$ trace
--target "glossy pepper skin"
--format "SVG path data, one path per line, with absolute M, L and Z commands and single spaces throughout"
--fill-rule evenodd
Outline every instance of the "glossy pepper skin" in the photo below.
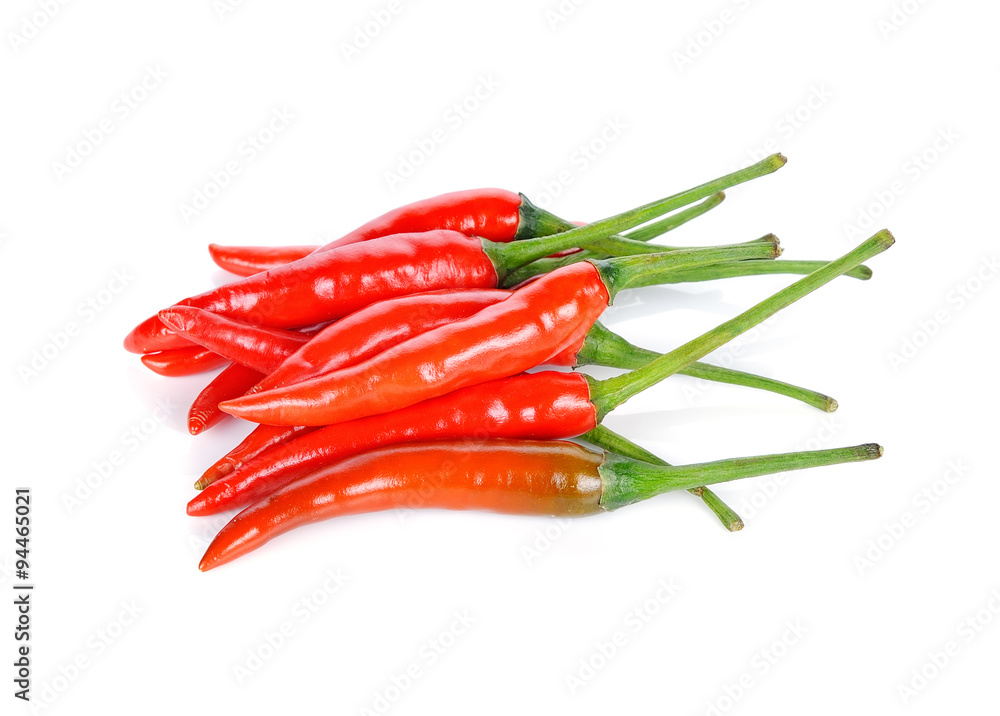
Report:
M 601 512 L 602 480 L 599 469 L 605 457 L 573 443 L 557 441 L 477 441 L 456 443 L 422 443 L 378 449 L 331 465 L 291 484 L 239 513 L 213 540 L 198 567 L 204 572 L 256 549 L 280 534 L 302 525 L 338 516 L 399 508 L 420 507 L 465 510 L 472 509 L 513 514 L 580 516 Z
M 392 234 L 424 232 L 443 229 L 481 237 L 498 242 L 508 242 L 520 237 L 537 235 L 528 231 L 532 228 L 522 218 L 523 196 L 501 189 L 485 188 L 447 193 L 399 207 L 370 221 L 340 238 L 321 246 L 317 251 L 323 251 Z M 526 210 L 533 209 L 527 201 L 523 205 Z
M 258 422 L 277 425 L 328 425 L 399 409 L 471 385 L 519 373 L 539 365 L 578 342 L 607 307 L 611 297 L 595 265 L 585 262 L 561 268 L 514 292 L 510 297 L 463 320 L 425 332 L 362 363 L 289 386 L 228 401 L 219 406 L 227 413 Z
M 331 463 L 381 446 L 418 441 L 494 437 L 544 440 L 579 436 L 597 425 L 595 406 L 590 402 L 589 384 L 582 374 L 545 371 L 532 374 L 524 374 L 469 387 L 392 412 L 367 417 L 317 429 L 261 453 L 240 465 L 224 478 L 210 485 L 187 504 L 188 515 L 201 516 L 250 504 L 299 477 Z
M 198 435 L 216 424 L 227 416 L 218 407 L 220 402 L 240 396 L 245 393 L 263 378 L 264 374 L 238 363 L 231 363 L 202 390 L 192 403 L 188 413 L 187 426 L 191 435 Z
M 192 306 L 255 324 L 281 328 L 298 328 L 341 318 L 377 301 L 413 293 L 452 288 L 496 288 L 498 281 L 496 268 L 484 250 L 482 240 L 453 231 L 443 230 L 416 234 L 398 234 L 342 246 L 334 250 L 316 252 L 304 258 L 181 301 L 178 305 Z M 133 352 L 145 352 L 189 344 L 186 339 L 169 330 L 155 315 L 140 324 L 126 337 L 125 348 Z
M 225 358 L 204 347 L 195 345 L 190 345 L 186 347 L 155 352 L 146 354 L 141 357 L 141 361 L 147 368 L 160 375 L 170 377 L 180 377 L 207 371 L 223 366 L 227 362 Z
M 256 386 L 252 392 L 259 392 L 301 381 L 330 371 L 357 363 L 424 332 L 468 317 L 509 297 L 512 292 L 499 289 L 466 289 L 427 292 L 409 295 L 376 303 L 352 314 L 330 325 L 302 346 Z
M 244 277 L 265 271 L 305 257 L 319 247 L 314 245 L 274 246 L 225 246 L 217 244 L 209 244 L 208 250 L 212 259 L 217 266 L 233 274 Z
M 188 306 L 177 306 L 163 311 L 157 314 L 162 321 L 178 334 L 232 361 L 264 374 L 274 371 L 289 356 L 310 340 L 311 336 L 299 332 L 256 326 L 222 316 L 212 312 Z

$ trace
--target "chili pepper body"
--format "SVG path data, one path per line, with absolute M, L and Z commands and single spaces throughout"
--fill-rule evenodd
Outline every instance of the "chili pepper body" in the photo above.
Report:
M 177 377 L 191 375 L 211 370 L 226 365 L 227 359 L 201 346 L 188 346 L 186 347 L 159 351 L 142 355 L 141 360 L 146 367 L 160 375 L 170 377 Z
M 158 317 L 173 331 L 229 360 L 265 374 L 274 370 L 289 356 L 309 341 L 311 336 L 299 332 L 256 326 L 190 306 L 178 306 L 159 312 Z
M 499 189 L 475 189 L 448 193 L 409 204 L 390 211 L 343 236 L 320 247 L 317 251 L 323 251 L 392 234 L 425 232 L 441 229 L 450 230 L 499 242 L 508 242 L 518 237 L 521 224 L 522 195 Z
M 502 302 L 485 308 L 468 318 L 425 332 L 362 363 L 282 388 L 226 401 L 220 406 L 225 412 L 259 422 L 278 425 L 327 425 L 394 410 L 488 380 L 514 375 L 539 365 L 578 342 L 607 307 L 611 297 L 595 265 L 585 262 L 564 267 L 518 290 Z
M 317 245 L 273 246 L 225 246 L 217 244 L 209 244 L 208 250 L 212 259 L 217 266 L 233 274 L 244 277 L 265 271 L 305 257 L 317 249 Z
M 497 270 L 484 250 L 482 241 L 454 231 L 443 230 L 416 234 L 399 234 L 343 246 L 336 250 L 317 252 L 299 260 L 181 301 L 178 305 L 192 306 L 260 325 L 282 328 L 298 328 L 343 317 L 377 301 L 418 292 L 459 288 L 497 288 Z M 185 341 L 154 316 L 139 324 L 125 340 L 126 348 L 134 352 L 146 352 Z
M 267 450 L 286 443 L 296 437 L 312 431 L 317 428 L 301 426 L 276 426 L 258 425 L 241 443 L 209 467 L 195 484 L 195 488 L 200 490 L 222 478 Z
M 210 485 L 188 503 L 187 514 L 200 516 L 247 505 L 303 475 L 333 462 L 382 446 L 416 441 L 495 437 L 545 440 L 571 437 L 583 434 L 596 426 L 596 410 L 590 399 L 590 387 L 585 377 L 576 373 L 546 371 L 516 376 L 469 387 L 392 412 L 367 417 L 317 429 L 259 453 L 254 459 L 246 461 L 222 479 Z
M 264 377 L 264 374 L 238 363 L 231 363 L 202 390 L 192 403 L 189 410 L 187 424 L 189 432 L 193 435 L 198 435 L 228 416 L 218 408 L 220 402 L 240 396 L 245 393 Z
M 605 458 L 573 443 L 557 441 L 479 441 L 458 443 L 428 443 L 382 448 L 333 464 L 291 484 L 238 514 L 213 540 L 199 566 L 202 571 L 221 565 L 257 548 L 276 536 L 301 525 L 343 515 L 411 507 L 430 507 L 461 510 L 474 509 L 504 513 L 573 516 L 601 512 L 602 480 L 598 469 Z
M 379 302 L 358 311 L 327 327 L 302 346 L 256 386 L 252 392 L 259 392 L 298 382 L 333 370 L 355 364 L 419 334 L 470 316 L 509 297 L 512 292 L 498 289 L 467 289 L 419 293 Z

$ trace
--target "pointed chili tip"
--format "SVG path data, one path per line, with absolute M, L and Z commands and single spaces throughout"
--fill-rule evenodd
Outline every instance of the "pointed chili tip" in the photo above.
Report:
M 197 435 L 204 431 L 206 427 L 205 422 L 199 417 L 189 417 L 187 425 L 188 430 L 191 435 Z
M 185 320 L 184 311 L 177 307 L 172 307 L 158 312 L 157 316 L 161 322 L 165 324 L 170 329 L 178 332 L 182 332 L 186 330 L 189 322 Z
M 203 513 L 203 500 L 200 494 L 189 501 L 186 506 L 186 512 L 188 516 L 201 516 Z
M 198 567 L 200 571 L 205 572 L 213 568 L 216 565 L 210 561 L 207 556 L 203 557 L 199 563 Z

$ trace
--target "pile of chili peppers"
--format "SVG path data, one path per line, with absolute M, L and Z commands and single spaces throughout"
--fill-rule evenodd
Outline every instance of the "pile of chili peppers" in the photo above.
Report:
M 425 507 L 568 516 L 612 510 L 672 490 L 687 490 L 701 499 L 731 531 L 742 528 L 742 521 L 707 485 L 764 474 L 878 458 L 882 449 L 876 444 L 672 466 L 601 424 L 606 415 L 631 397 L 676 373 L 773 392 L 831 412 L 837 402 L 819 392 L 699 361 L 706 355 L 838 276 L 871 277 L 863 263 L 892 245 L 892 236 L 884 230 L 836 261 L 783 261 L 774 235 L 736 244 L 691 248 L 650 242 L 718 206 L 729 188 L 776 171 L 786 160 L 776 154 L 753 166 L 592 224 L 576 225 L 535 206 L 525 196 L 495 189 L 455 192 L 394 209 L 324 246 L 257 247 L 209 246 L 218 266 L 245 278 L 181 301 L 140 323 L 127 337 L 124 346 L 160 375 L 177 376 L 223 368 L 193 401 L 187 427 L 196 436 L 230 415 L 259 424 L 244 440 L 207 469 L 194 486 L 200 491 L 186 506 L 192 517 L 242 509 L 218 534 L 199 563 L 202 571 L 229 562 L 294 527 L 334 516 L 394 508 Z M 739 315 L 663 355 L 634 346 L 597 320 L 619 292 L 657 284 L 692 282 L 775 273 L 799 274 L 804 277 Z M 573 369 L 585 365 L 611 366 L 629 371 L 602 381 Z M 570 440 L 588 441 L 597 452 Z

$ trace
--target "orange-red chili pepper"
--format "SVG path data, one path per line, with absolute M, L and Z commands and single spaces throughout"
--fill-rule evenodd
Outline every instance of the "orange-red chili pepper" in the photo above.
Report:
M 778 472 L 874 459 L 882 454 L 880 446 L 872 444 L 840 449 L 745 458 L 678 467 L 656 465 L 608 453 L 591 451 L 575 443 L 556 441 L 481 440 L 477 441 L 420 443 L 380 448 L 328 466 L 285 487 L 239 513 L 214 537 L 198 567 L 205 572 L 258 548 L 279 535 L 297 527 L 339 516 L 401 508 L 439 508 L 457 510 L 484 510 L 498 513 L 576 517 L 613 510 L 666 492 Z
M 145 354 L 141 356 L 142 363 L 148 368 L 159 375 L 171 377 L 177 377 L 191 375 L 211 370 L 226 365 L 227 359 L 201 346 L 190 346 L 181 348 L 165 350 Z
M 376 301 L 404 294 L 448 288 L 495 288 L 502 285 L 506 276 L 527 263 L 566 249 L 597 244 L 617 232 L 641 224 L 728 187 L 774 171 L 784 164 L 784 158 L 777 154 L 753 166 L 682 193 L 594 223 L 553 235 L 505 244 L 478 237 L 472 238 L 451 229 L 385 236 L 344 245 L 338 242 L 299 260 L 179 302 L 262 325 L 284 328 L 296 328 L 342 317 Z M 146 352 L 183 346 L 187 343 L 154 316 L 140 324 L 126 337 L 125 347 L 132 352 Z M 615 245 L 623 252 L 648 252 L 658 250 L 645 244 L 621 239 Z M 495 213 L 486 217 L 487 225 L 495 221 Z

